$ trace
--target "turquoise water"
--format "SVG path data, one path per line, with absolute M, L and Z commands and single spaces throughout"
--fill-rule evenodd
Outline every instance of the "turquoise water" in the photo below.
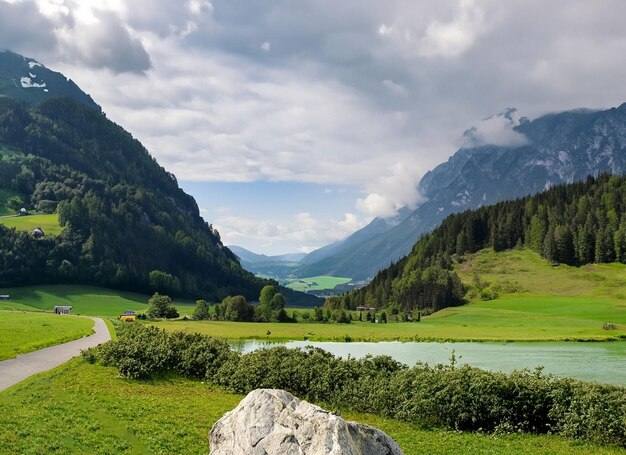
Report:
M 459 366 L 465 364 L 488 370 L 507 372 L 517 369 L 534 369 L 539 366 L 543 366 L 543 371 L 554 375 L 626 386 L 626 342 L 544 342 L 526 343 L 522 342 L 506 343 L 482 343 L 460 342 L 453 343 L 421 342 L 353 342 L 349 343 L 329 342 L 292 341 L 285 343 L 279 343 L 291 348 L 310 346 L 318 347 L 344 358 L 348 356 L 359 358 L 368 354 L 375 355 L 388 355 L 408 365 L 413 365 L 417 362 L 425 362 L 432 365 L 440 363 L 448 364 L 453 349 Z M 242 352 L 249 352 L 257 349 L 275 345 L 251 340 L 235 346 Z

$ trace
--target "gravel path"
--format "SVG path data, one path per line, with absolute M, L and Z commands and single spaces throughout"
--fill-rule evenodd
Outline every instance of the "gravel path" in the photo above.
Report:
M 33 375 L 42 372 L 47 371 L 60 365 L 79 355 L 81 350 L 96 346 L 110 340 L 111 338 L 108 328 L 102 319 L 98 318 L 92 318 L 95 322 L 94 328 L 95 333 L 89 336 L 59 345 L 49 347 L 36 351 L 17 356 L 15 359 L 0 361 L 0 391 L 20 382 Z

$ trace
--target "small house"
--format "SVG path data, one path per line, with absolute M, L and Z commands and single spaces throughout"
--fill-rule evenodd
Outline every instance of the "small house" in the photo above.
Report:
M 71 311 L 72 307 L 73 306 L 54 306 L 53 310 L 54 314 L 58 314 L 69 315 Z
M 376 310 L 375 308 L 371 307 L 361 306 L 359 306 L 355 309 L 358 311 L 364 311 L 375 312 Z
M 24 216 L 28 214 L 27 210 L 25 208 L 21 208 L 19 211 L 19 214 L 20 216 Z
M 0 301 L 5 301 L 10 299 L 10 295 L 0 295 Z
M 122 321 L 135 321 L 136 319 L 136 312 L 132 311 L 126 311 L 118 317 Z
M 32 235 L 32 237 L 36 239 L 39 239 L 44 237 L 45 235 L 44 231 L 39 227 L 37 227 L 33 230 Z

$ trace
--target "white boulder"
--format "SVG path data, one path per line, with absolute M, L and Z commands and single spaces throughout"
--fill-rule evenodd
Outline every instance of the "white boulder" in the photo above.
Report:
M 249 393 L 234 410 L 227 413 L 213 426 L 209 435 L 211 455 L 379 455 L 403 455 L 402 451 L 396 442 L 380 430 L 369 426 L 347 421 L 315 405 L 300 400 L 284 390 L 272 389 L 258 389 Z

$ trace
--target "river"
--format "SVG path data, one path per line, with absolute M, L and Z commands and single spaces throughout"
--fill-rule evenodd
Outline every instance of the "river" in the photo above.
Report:
M 388 355 L 408 365 L 413 365 L 419 361 L 433 365 L 439 363 L 448 364 L 453 349 L 459 366 L 465 364 L 488 370 L 507 372 L 517 369 L 533 369 L 538 366 L 544 366 L 543 371 L 554 375 L 626 386 L 626 342 L 516 342 L 506 343 L 450 342 L 446 343 L 432 342 L 353 342 L 347 343 L 333 342 L 290 341 L 282 344 L 290 348 L 310 346 L 318 347 L 344 358 L 348 356 L 359 358 L 368 354 L 377 355 Z M 277 344 L 251 340 L 235 345 L 236 349 L 243 353 L 266 347 L 270 347 Z

